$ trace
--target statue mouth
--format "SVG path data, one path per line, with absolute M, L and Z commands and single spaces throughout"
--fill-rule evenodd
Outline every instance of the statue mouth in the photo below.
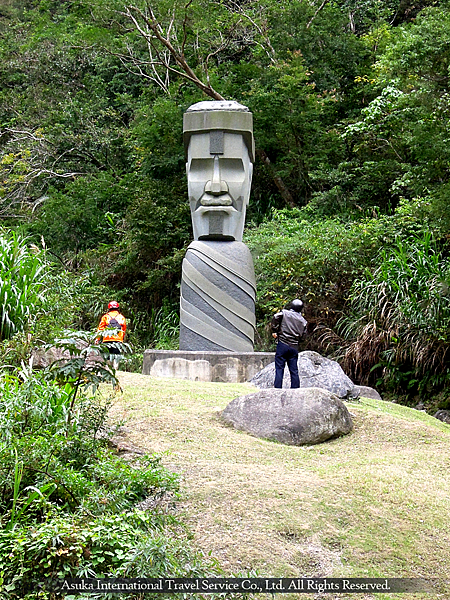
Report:
M 228 207 L 233 205 L 233 201 L 230 195 L 228 194 L 217 195 L 213 195 L 208 193 L 204 193 L 200 199 L 197 205 L 196 209 L 203 207 L 210 207 L 221 206 Z

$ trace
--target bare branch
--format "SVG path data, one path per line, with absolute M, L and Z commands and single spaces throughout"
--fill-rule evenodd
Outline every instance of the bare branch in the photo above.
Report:
M 225 100 L 222 96 L 212 88 L 211 84 L 206 84 L 200 80 L 191 68 L 183 55 L 178 52 L 167 37 L 162 33 L 160 24 L 155 19 L 151 6 L 149 8 L 149 17 L 145 14 L 138 7 L 130 5 L 126 7 L 126 11 L 121 14 L 132 20 L 138 32 L 148 41 L 150 35 L 143 30 L 138 21 L 136 15 L 140 17 L 149 29 L 158 40 L 169 52 L 172 58 L 181 70 L 181 72 L 175 69 L 170 69 L 192 82 L 206 94 L 211 97 L 217 100 Z
M 322 4 L 319 7 L 316 11 L 315 13 L 306 26 L 307 29 L 309 29 L 311 25 L 317 16 L 320 12 L 325 6 L 328 2 L 330 0 L 323 0 Z
M 241 15 L 251 23 L 265 41 L 266 44 L 269 50 L 261 43 L 255 40 L 253 40 L 255 44 L 263 48 L 272 63 L 276 63 L 275 57 L 276 53 L 272 45 L 268 36 L 267 31 L 264 31 L 258 24 L 249 14 L 245 12 L 240 4 L 234 0 L 229 0 L 229 4 L 233 5 L 235 12 Z M 214 3 L 219 4 L 218 1 Z
M 0 137 L 6 133 L 12 134 L 14 141 L 32 140 L 41 144 L 47 142 L 44 136 L 40 134 L 38 135 L 34 132 L 26 130 L 17 130 L 9 128 L 5 128 L 4 130 L 0 130 Z M 22 137 L 16 137 L 20 135 Z
M 183 40 L 181 46 L 181 52 L 182 56 L 185 56 L 185 47 L 187 39 L 187 11 L 193 0 L 189 0 L 189 1 L 185 6 L 185 11 L 183 23 Z

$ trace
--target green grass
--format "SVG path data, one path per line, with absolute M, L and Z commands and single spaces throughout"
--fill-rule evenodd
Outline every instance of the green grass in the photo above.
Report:
M 446 578 L 450 561 L 450 533 L 448 527 L 450 488 L 448 457 L 450 449 L 450 427 L 421 412 L 391 403 L 367 399 L 347 404 L 354 421 L 354 431 L 349 435 L 320 445 L 295 447 L 256 438 L 223 425 L 218 414 L 234 397 L 256 391 L 250 384 L 223 384 L 157 379 L 123 372 L 120 379 L 126 393 L 113 410 L 116 418 L 125 420 L 126 435 L 133 444 L 164 455 L 164 465 L 182 474 L 184 494 L 181 507 L 192 530 L 194 543 L 205 552 L 211 552 L 228 573 L 256 570 L 263 576 L 308 577 L 405 577 Z M 386 594 L 357 596 L 387 600 L 398 596 Z M 342 598 L 346 596 L 330 594 L 319 598 Z M 407 598 L 431 598 L 417 594 Z
M 384 401 L 365 398 L 362 398 L 357 401 L 359 406 L 364 409 L 366 406 L 368 410 L 371 410 L 387 414 L 410 421 L 419 421 L 446 432 L 450 433 L 450 425 L 442 422 L 423 411 L 419 411 L 402 405 Z

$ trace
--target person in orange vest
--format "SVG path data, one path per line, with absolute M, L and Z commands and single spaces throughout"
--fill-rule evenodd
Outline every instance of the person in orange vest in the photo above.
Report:
M 109 348 L 110 355 L 110 359 L 113 364 L 113 367 L 116 371 L 120 363 L 121 357 L 120 349 L 114 346 L 113 344 L 119 342 L 123 343 L 124 341 L 126 330 L 126 319 L 119 311 L 119 303 L 116 301 L 111 301 L 108 305 L 108 312 L 102 316 L 100 323 L 97 330 L 97 344 L 101 341 Z

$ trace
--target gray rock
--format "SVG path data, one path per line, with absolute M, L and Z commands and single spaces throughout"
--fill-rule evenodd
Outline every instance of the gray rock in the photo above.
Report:
M 360 397 L 361 397 L 378 400 L 382 400 L 382 398 L 378 392 L 373 388 L 365 386 L 361 386 L 355 385 L 355 388 L 358 392 Z
M 264 390 L 235 399 L 228 405 L 222 413 L 223 420 L 237 429 L 245 431 L 255 436 L 280 442 L 289 445 L 295 445 L 316 444 L 349 433 L 353 427 L 352 419 L 345 405 L 334 393 L 318 388 L 285 390 L 273 389 Z
M 38 369 L 43 369 L 48 368 L 52 364 L 57 361 L 70 358 L 70 355 L 68 351 L 65 351 L 61 348 L 54 347 L 46 349 L 40 348 L 32 350 L 32 362 L 33 368 Z
M 327 390 L 335 394 L 340 398 L 350 399 L 360 397 L 357 388 L 345 373 L 337 362 L 324 357 L 317 353 L 312 351 L 299 352 L 298 365 L 300 380 L 300 388 L 317 387 Z M 250 380 L 252 384 L 261 389 L 273 388 L 275 375 L 275 363 L 271 363 Z M 286 364 L 283 381 L 283 388 L 290 388 L 290 378 L 289 371 Z
M 450 424 L 450 410 L 439 410 L 435 413 L 434 417 L 441 421 L 445 423 Z
M 32 365 L 34 369 L 45 369 L 51 366 L 53 363 L 58 362 L 62 365 L 72 357 L 69 351 L 58 347 L 51 347 L 49 348 L 37 348 L 32 351 Z M 91 366 L 96 363 L 103 363 L 104 361 L 101 355 L 94 351 L 87 356 L 86 366 Z M 87 343 L 82 340 L 77 340 L 77 347 L 82 350 L 87 347 Z

